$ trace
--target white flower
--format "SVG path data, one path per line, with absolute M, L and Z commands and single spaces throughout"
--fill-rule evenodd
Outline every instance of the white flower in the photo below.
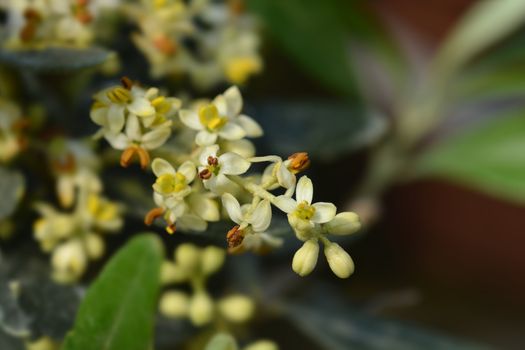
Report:
M 296 190 L 296 200 L 282 195 L 275 198 L 273 202 L 277 207 L 288 214 L 289 222 L 298 234 L 305 234 L 312 230 L 316 224 L 326 223 L 334 218 L 336 213 L 336 207 L 333 203 L 320 202 L 312 204 L 313 192 L 313 186 L 311 180 L 304 175 L 298 182 Z
M 301 276 L 305 276 L 311 273 L 315 267 L 317 263 L 319 252 L 319 245 L 316 239 L 308 239 L 303 245 L 294 255 L 292 264 L 292 268 L 295 272 Z
M 270 201 L 265 199 L 258 203 L 253 210 L 249 210 L 248 206 L 244 206 L 244 213 L 236 198 L 229 193 L 222 194 L 222 202 L 232 221 L 240 225 L 240 229 L 243 229 L 249 225 L 253 230 L 253 232 L 258 233 L 266 231 L 270 224 L 272 215 Z
M 236 185 L 226 176 L 228 175 L 240 175 L 246 172 L 249 168 L 251 163 L 236 153 L 228 152 L 217 157 L 217 153 L 219 149 L 219 145 L 212 145 L 204 148 L 199 158 L 201 166 L 199 166 L 199 176 L 203 181 L 204 187 L 218 194 L 220 194 L 233 187 Z
M 165 160 L 157 157 L 152 163 L 152 167 L 153 173 L 158 177 L 153 187 L 156 192 L 166 197 L 177 199 L 181 199 L 188 195 L 191 191 L 191 187 L 189 185 L 195 177 L 196 173 L 195 165 L 190 161 L 183 163 L 176 171 L 171 164 Z
M 74 239 L 60 245 L 55 248 L 52 254 L 52 262 L 54 278 L 59 282 L 68 283 L 77 280 L 85 271 L 87 267 L 87 257 L 82 243 L 78 240 Z
M 198 131 L 196 138 L 196 143 L 202 146 L 206 146 L 216 144 L 218 137 L 228 140 L 239 140 L 246 136 L 255 137 L 262 135 L 262 129 L 254 120 L 247 116 L 239 114 L 242 108 L 242 98 L 237 87 L 231 87 L 222 95 L 218 95 L 211 104 L 201 106 L 198 111 L 192 110 L 181 110 L 180 115 L 181 121 L 190 128 Z
M 145 132 L 143 130 L 137 115 L 130 114 L 127 119 L 125 127 L 125 131 L 117 134 L 108 132 L 103 135 L 113 148 L 120 150 L 125 150 L 134 147 L 139 147 L 146 150 L 156 149 L 164 144 L 171 134 L 171 129 L 172 121 L 168 120 L 157 126 Z

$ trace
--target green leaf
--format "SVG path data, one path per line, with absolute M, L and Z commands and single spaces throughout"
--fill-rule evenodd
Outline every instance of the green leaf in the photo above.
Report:
M 25 184 L 23 176 L 20 173 L 13 171 L 0 167 L 0 192 L 2 195 L 2 199 L 0 202 L 0 220 L 1 220 L 11 215 L 15 210 L 18 203 L 22 197 L 25 190 Z
M 525 203 L 525 111 L 521 111 L 503 115 L 486 122 L 475 129 L 460 135 L 451 136 L 446 140 L 430 149 L 416 164 L 416 174 L 420 176 L 437 175 L 443 176 L 466 185 L 483 190 L 491 194 L 519 202 Z
M 74 328 L 66 339 L 63 350 L 117 350 L 121 349 L 132 350 L 150 350 L 152 345 L 154 319 L 156 308 L 157 296 L 160 286 L 159 280 L 160 268 L 163 257 L 163 248 L 158 238 L 152 234 L 144 234 L 134 238 L 122 248 L 117 253 L 108 263 L 98 278 L 90 288 L 78 312 Z
M 110 51 L 97 47 L 93 47 L 85 49 L 67 48 L 57 48 L 49 48 L 41 50 L 8 50 L 6 49 L 0 50 L 0 62 L 22 69 L 27 69 L 42 72 L 65 72 L 83 69 L 95 66 L 104 62 L 110 56 Z
M 327 0 L 323 1 L 313 0 L 252 0 L 248 2 L 251 10 L 261 17 L 266 28 L 274 40 L 307 72 L 324 84 L 346 95 L 355 95 L 355 84 L 348 57 L 348 25 L 341 13 L 352 14 L 352 12 L 343 10 L 339 0 Z
M 230 334 L 223 333 L 219 333 L 214 336 L 208 343 L 205 348 L 205 350 L 237 350 L 238 348 L 236 341 Z
M 346 104 L 335 101 L 312 100 L 308 101 L 283 101 L 275 100 L 265 102 L 257 105 L 253 114 L 261 124 L 265 132 L 265 139 L 270 152 L 285 156 L 300 151 L 307 151 L 312 157 L 327 160 L 347 154 L 354 150 L 372 143 L 382 136 L 387 126 L 384 118 L 376 114 L 367 114 L 361 109 L 353 108 Z
M 496 43 L 500 40 L 514 31 L 525 22 L 525 1 L 519 0 L 485 0 L 475 4 L 469 12 L 465 15 L 441 48 L 437 56 L 436 61 L 438 76 L 443 75 L 449 77 L 460 67 L 472 58 Z

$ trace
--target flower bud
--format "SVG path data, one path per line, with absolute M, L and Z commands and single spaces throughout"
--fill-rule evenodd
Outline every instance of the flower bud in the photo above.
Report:
M 165 285 L 173 283 L 177 283 L 182 282 L 187 279 L 188 275 L 185 271 L 184 268 L 169 261 L 164 261 L 161 267 L 161 283 Z
M 58 344 L 54 342 L 51 338 L 45 336 L 35 340 L 26 342 L 26 350 L 55 350 L 59 349 L 59 348 Z
M 91 233 L 85 236 L 84 241 L 86 252 L 89 258 L 95 260 L 101 258 L 105 251 L 105 244 L 103 240 L 99 235 Z
M 212 246 L 208 246 L 202 250 L 201 256 L 201 261 L 202 271 L 204 275 L 210 275 L 214 273 L 220 269 L 224 263 L 225 257 L 225 252 L 223 249 Z
M 227 319 L 232 322 L 240 323 L 248 321 L 253 315 L 255 307 L 253 301 L 248 297 L 241 295 L 234 295 L 223 298 L 219 301 L 218 306 L 219 310 L 223 316 Z
M 346 235 L 351 234 L 357 231 L 361 226 L 358 215 L 353 212 L 343 212 L 338 214 L 330 221 L 324 225 L 324 226 L 328 233 L 336 235 Z
M 259 340 L 255 342 L 250 344 L 244 348 L 242 349 L 245 350 L 278 350 L 279 348 L 275 342 L 268 340 Z
M 302 171 L 306 169 L 310 166 L 310 160 L 308 156 L 308 153 L 304 152 L 297 152 L 288 157 L 289 162 L 288 167 L 291 171 L 295 174 Z
M 204 292 L 199 292 L 192 296 L 190 303 L 189 310 L 189 316 L 192 323 L 196 326 L 202 326 L 208 323 L 212 320 L 214 311 L 214 307 L 213 302 L 209 296 L 209 295 Z
M 53 252 L 52 258 L 53 274 L 54 277 L 57 281 L 65 283 L 72 282 L 78 279 L 84 272 L 87 267 L 87 258 L 81 243 L 77 240 L 72 240 L 58 246 Z
M 184 293 L 175 291 L 171 291 L 163 294 L 160 300 L 159 305 L 159 309 L 162 314 L 167 317 L 172 318 L 180 318 L 186 316 L 188 313 L 189 305 L 190 301 L 188 296 Z
M 295 272 L 301 276 L 305 276 L 309 274 L 316 267 L 319 251 L 319 245 L 316 239 L 310 239 L 304 243 L 302 247 L 295 253 L 292 264 L 292 268 Z
M 175 252 L 175 259 L 176 263 L 185 269 L 191 271 L 195 271 L 200 263 L 200 252 L 199 248 L 192 244 L 188 243 L 185 243 L 178 246 Z
M 331 269 L 339 278 L 348 278 L 354 271 L 354 265 L 353 261 L 348 253 L 336 243 L 327 242 L 324 249 L 324 253 Z

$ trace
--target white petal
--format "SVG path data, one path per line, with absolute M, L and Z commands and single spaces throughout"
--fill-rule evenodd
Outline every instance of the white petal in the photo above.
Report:
M 219 115 L 224 116 L 228 116 L 228 109 L 226 100 L 224 96 L 222 95 L 218 95 L 212 102 L 217 108 Z
M 207 222 L 198 216 L 194 214 L 185 214 L 179 218 L 177 222 L 177 226 L 182 230 L 198 231 L 199 232 L 205 231 L 207 227 Z
M 201 153 L 199 157 L 199 161 L 202 165 L 206 166 L 208 165 L 208 161 L 207 161 L 209 156 L 216 157 L 216 155 L 219 149 L 219 145 L 212 145 L 204 148 Z
M 297 202 L 293 199 L 289 197 L 281 195 L 282 196 L 279 196 L 275 197 L 272 203 L 285 213 L 289 213 L 293 212 L 296 208 L 297 206 Z
M 150 101 L 145 98 L 135 98 L 132 102 L 132 103 L 128 105 L 128 110 L 132 113 L 138 116 L 142 117 L 146 117 L 155 114 L 155 110 L 153 106 L 151 105 Z
M 236 120 L 245 131 L 246 132 L 246 136 L 251 137 L 259 137 L 263 135 L 263 130 L 261 126 L 253 119 L 245 115 L 240 115 Z
M 186 161 L 179 167 L 178 172 L 180 172 L 186 179 L 186 183 L 191 183 L 193 180 L 196 174 L 196 168 L 193 162 L 191 161 Z
M 278 167 L 277 175 L 278 184 L 287 189 L 292 188 L 296 183 L 296 179 L 295 175 L 290 172 L 283 162 L 280 162 L 275 165 Z
M 309 204 L 311 204 L 313 196 L 313 188 L 312 181 L 306 176 L 304 176 L 299 179 L 296 190 L 296 198 L 299 203 L 303 201 L 305 201 Z
M 239 175 L 245 173 L 250 167 L 251 163 L 239 155 L 233 152 L 229 152 L 224 154 L 219 157 L 220 173 L 231 175 Z
M 126 128 L 125 132 L 129 139 L 134 141 L 138 141 L 140 140 L 142 136 L 140 123 L 137 116 L 130 114 L 126 123 Z
M 206 130 L 202 130 L 197 133 L 195 141 L 197 145 L 204 146 L 212 145 L 216 142 L 218 135 L 215 133 L 211 133 Z
M 336 211 L 336 207 L 334 204 L 325 202 L 319 202 L 312 205 L 315 209 L 315 212 L 312 218 L 312 221 L 316 223 L 325 223 L 331 220 L 335 217 Z
M 106 126 L 107 122 L 108 107 L 101 107 L 99 108 L 95 108 L 91 109 L 90 113 L 90 117 L 93 122 L 98 125 L 102 126 Z
M 181 110 L 179 113 L 180 118 L 183 123 L 187 126 L 195 130 L 202 130 L 204 127 L 201 123 L 197 112 L 192 110 Z
M 116 133 L 120 132 L 123 128 L 125 123 L 124 108 L 124 107 L 119 105 L 113 104 L 111 104 L 108 110 L 107 116 L 109 129 L 112 133 Z
M 112 147 L 119 150 L 123 150 L 127 148 L 130 144 L 130 142 L 128 138 L 125 134 L 121 133 L 117 134 L 105 133 L 104 136 L 106 140 L 110 143 Z
M 158 177 L 159 177 L 164 174 L 174 174 L 175 170 L 171 164 L 167 161 L 161 158 L 155 158 L 152 163 L 151 165 L 153 173 Z
M 145 134 L 142 138 L 142 145 L 144 148 L 149 150 L 157 148 L 164 144 L 171 134 L 171 128 L 161 127 L 163 128 L 158 128 Z
M 220 129 L 219 134 L 222 138 L 229 140 L 238 140 L 243 138 L 246 134 L 245 130 L 239 125 L 232 122 L 229 122 L 226 124 Z
M 238 154 L 245 158 L 249 158 L 255 156 L 255 147 L 252 142 L 246 139 L 241 139 L 239 140 L 223 140 L 221 143 L 221 149 L 225 152 L 233 152 Z
M 258 204 L 251 217 L 250 222 L 255 232 L 263 232 L 269 227 L 271 220 L 272 215 L 270 202 L 267 200 L 263 200 Z
M 212 222 L 220 220 L 220 214 L 218 204 L 214 199 L 208 198 L 204 196 L 199 194 L 195 194 L 190 196 L 188 200 L 191 206 L 191 210 L 203 219 Z
M 226 193 L 222 195 L 222 203 L 227 212 L 231 219 L 233 221 L 238 224 L 241 224 L 243 221 L 243 216 L 241 210 L 240 204 L 239 203 L 235 197 L 229 193 Z
M 223 95 L 226 101 L 227 110 L 226 113 L 230 118 L 237 116 L 241 112 L 243 103 L 241 94 L 239 90 L 235 85 L 225 91 Z
M 216 194 L 220 195 L 226 192 L 232 192 L 237 190 L 238 186 L 230 180 L 223 174 L 218 174 L 220 175 L 214 176 L 204 182 L 205 187 L 212 191 Z

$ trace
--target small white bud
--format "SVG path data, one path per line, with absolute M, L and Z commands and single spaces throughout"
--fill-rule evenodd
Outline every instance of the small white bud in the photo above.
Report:
M 190 301 L 188 296 L 184 292 L 171 291 L 163 294 L 160 300 L 159 305 L 159 309 L 162 314 L 167 317 L 172 318 L 178 318 L 186 316 L 188 313 L 189 305 Z
M 212 246 L 208 246 L 202 250 L 201 255 L 202 255 L 201 260 L 202 271 L 204 275 L 208 276 L 214 273 L 220 269 L 224 263 L 225 257 L 225 250 L 217 247 Z
M 44 336 L 34 341 L 30 341 L 26 342 L 26 350 L 55 350 L 59 349 L 59 348 L 58 344 L 54 342 L 51 338 Z
M 195 271 L 200 263 L 200 249 L 196 246 L 189 243 L 185 243 L 180 245 L 176 248 L 175 255 L 175 260 L 177 264 L 182 267 L 187 271 Z
M 214 311 L 214 307 L 213 302 L 207 293 L 203 292 L 199 292 L 192 296 L 190 303 L 189 312 L 189 316 L 192 323 L 196 326 L 202 326 L 208 323 L 212 320 Z
M 72 282 L 78 279 L 83 274 L 87 267 L 87 259 L 86 254 L 80 241 L 76 240 L 72 240 L 60 245 L 54 249 L 52 257 L 52 264 L 54 271 L 54 277 L 57 281 L 65 283 Z
M 354 264 L 352 259 L 348 253 L 336 243 L 327 242 L 324 249 L 324 253 L 331 269 L 339 278 L 348 278 L 354 271 Z
M 219 301 L 218 306 L 219 310 L 224 317 L 230 321 L 240 323 L 248 321 L 253 315 L 255 308 L 255 306 L 253 302 L 250 298 L 243 295 L 232 295 L 227 297 L 226 297 Z
M 164 261 L 161 267 L 161 283 L 164 285 L 175 283 L 183 282 L 188 278 L 188 274 L 185 271 L 183 267 L 168 261 Z
M 268 340 L 259 340 L 255 342 L 250 344 L 244 348 L 242 349 L 245 350 L 279 350 L 279 348 L 277 344 L 272 341 Z
M 89 258 L 94 260 L 98 259 L 102 257 L 105 251 L 105 244 L 103 240 L 99 235 L 95 234 L 89 234 L 85 236 L 84 241 L 86 251 Z
M 316 239 L 310 239 L 304 243 L 302 247 L 298 250 L 296 252 L 293 258 L 292 268 L 295 272 L 301 276 L 305 276 L 312 272 L 315 267 L 316 266 L 319 252 L 319 245 Z
M 361 226 L 358 215 L 353 212 L 343 212 L 338 214 L 330 221 L 324 225 L 324 226 L 328 233 L 336 235 L 346 235 L 351 234 L 357 231 Z

